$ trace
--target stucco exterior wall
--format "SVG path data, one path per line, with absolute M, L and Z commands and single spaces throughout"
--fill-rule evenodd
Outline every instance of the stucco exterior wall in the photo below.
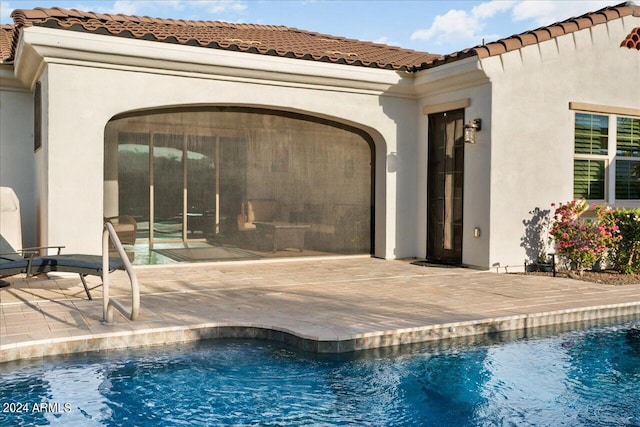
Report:
M 33 173 L 34 169 L 33 116 L 33 94 L 26 89 L 10 88 L 3 86 L 0 91 L 0 186 L 12 187 L 20 199 L 23 247 L 36 246 L 37 238 L 36 193 L 36 185 Z
M 415 144 L 417 133 L 416 101 L 396 95 L 385 95 L 383 91 L 338 88 L 320 84 L 281 83 L 270 81 L 268 85 L 262 79 L 235 81 L 214 74 L 200 73 L 196 76 L 176 75 L 170 72 L 143 72 L 139 69 L 92 63 L 74 64 L 49 58 L 47 66 L 48 115 L 46 159 L 41 168 L 46 167 L 46 221 L 41 244 L 63 243 L 70 252 L 99 253 L 103 210 L 104 129 L 110 118 L 125 112 L 174 106 L 203 105 L 231 105 L 263 107 L 299 112 L 350 124 L 368 132 L 375 142 L 376 158 L 376 213 L 375 256 L 388 258 L 414 256 L 416 243 L 415 229 Z M 398 152 L 397 162 L 393 170 L 388 168 L 388 158 Z M 248 55 L 253 62 L 257 55 L 234 53 L 241 58 Z M 297 66 L 301 61 L 277 58 L 279 62 L 293 61 Z M 381 76 L 390 75 L 397 79 L 395 72 L 384 71 Z M 352 67 L 331 65 L 334 69 L 347 68 L 350 73 Z M 313 68 L 316 64 L 308 63 L 305 68 Z M 208 55 L 217 55 L 218 51 L 209 51 Z M 147 47 L 149 42 L 137 42 Z M 399 199 L 403 207 L 398 208 Z
M 501 271 L 521 269 L 526 256 L 522 241 L 526 231 L 523 221 L 530 220 L 535 209 L 552 212 L 551 203 L 565 202 L 573 199 L 574 112 L 569 109 L 569 102 L 581 102 L 617 107 L 640 108 L 640 87 L 637 82 L 640 71 L 640 56 L 637 51 L 619 47 L 620 43 L 629 32 L 640 24 L 640 19 L 629 16 L 518 50 L 482 60 L 482 67 L 491 81 L 492 89 L 491 154 L 491 211 L 490 265 L 501 266 Z
M 103 211 L 104 131 L 109 119 L 123 113 L 178 106 L 247 106 L 292 111 L 345 123 L 366 131 L 375 142 L 375 256 L 387 258 L 421 257 L 426 256 L 428 117 L 423 109 L 467 100 L 464 122 L 480 117 L 483 123 L 475 144 L 465 145 L 463 244 L 463 264 L 511 272 L 522 268 L 526 255 L 523 239 L 526 234 L 525 221 L 531 219 L 533 210 L 551 211 L 551 203 L 571 200 L 573 192 L 573 146 L 574 112 L 568 107 L 571 102 L 640 109 L 640 87 L 636 83 L 640 70 L 639 52 L 618 46 L 633 27 L 640 26 L 640 18 L 629 16 L 507 53 L 479 60 L 472 57 L 410 75 L 391 71 L 174 45 L 35 27 L 25 28 L 16 57 L 15 74 L 24 87 L 31 87 L 37 79 L 43 84 L 43 148 L 33 155 L 33 93 L 1 90 L 0 100 L 12 108 L 2 110 L 2 155 L 0 177 L 3 185 L 17 186 L 26 216 L 23 220 L 32 234 L 24 241 L 36 243 L 35 230 L 39 228 L 39 244 L 65 244 L 68 252 L 99 253 Z

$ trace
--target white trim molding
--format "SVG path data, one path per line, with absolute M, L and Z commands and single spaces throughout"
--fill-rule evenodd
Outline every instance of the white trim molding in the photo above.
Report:
M 634 108 L 611 106 L 602 105 L 579 102 L 569 102 L 569 110 L 588 112 L 594 113 L 611 114 L 629 116 L 640 116 L 640 108 Z
M 470 107 L 471 103 L 471 98 L 466 98 L 460 100 L 424 106 L 422 111 L 423 115 L 425 115 L 455 110 L 462 109 Z

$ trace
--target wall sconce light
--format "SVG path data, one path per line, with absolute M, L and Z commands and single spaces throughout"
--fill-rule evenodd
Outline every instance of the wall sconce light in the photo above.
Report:
M 464 143 L 476 144 L 476 132 L 481 130 L 481 118 L 471 120 L 468 124 L 464 125 Z

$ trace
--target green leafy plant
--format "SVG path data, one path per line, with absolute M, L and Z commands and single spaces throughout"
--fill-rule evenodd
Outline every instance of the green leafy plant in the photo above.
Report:
M 640 272 L 640 208 L 636 209 L 625 209 L 621 208 L 613 211 L 613 215 L 619 228 L 621 238 L 614 251 L 612 251 L 610 258 L 613 263 L 616 270 L 626 273 L 636 273 Z

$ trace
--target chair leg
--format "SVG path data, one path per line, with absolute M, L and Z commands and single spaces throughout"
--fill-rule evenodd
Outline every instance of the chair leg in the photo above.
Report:
M 92 300 L 92 295 L 91 297 L 90 291 L 86 282 L 85 277 L 87 275 L 81 274 L 79 274 L 83 285 L 89 300 Z

